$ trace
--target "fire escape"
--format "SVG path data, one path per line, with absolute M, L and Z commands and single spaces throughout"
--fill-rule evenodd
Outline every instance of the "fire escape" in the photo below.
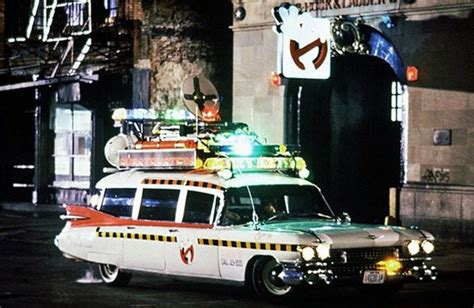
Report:
M 133 61 L 132 50 L 132 31 L 127 21 L 119 16 L 120 10 L 116 5 L 117 1 L 67 0 L 31 0 L 29 11 L 26 24 L 21 24 L 19 35 L 7 39 L 9 54 L 6 67 L 0 73 L 12 76 L 32 76 L 31 86 L 40 86 L 44 84 L 66 81 L 73 77 L 90 78 L 96 72 L 108 72 L 121 71 L 129 67 Z
M 31 105 L 34 109 L 34 144 L 28 143 L 28 154 L 34 149 L 34 158 L 21 156 L 21 164 L 12 158 L 9 163 L 14 164 L 12 174 L 26 180 L 13 187 L 20 189 L 33 189 L 33 202 L 49 202 L 51 190 L 56 188 L 51 170 L 56 167 L 55 139 L 58 135 L 50 129 L 52 109 L 57 107 L 52 103 L 52 97 L 56 97 L 58 104 L 69 103 L 64 109 L 76 110 L 74 104 L 81 101 L 81 96 L 75 95 L 81 91 L 80 83 L 91 83 L 108 74 L 118 76 L 129 74 L 133 64 L 133 54 L 134 34 L 139 32 L 135 27 L 139 19 L 131 19 L 127 6 L 128 0 L 7 0 L 5 8 L 5 24 L 6 52 L 0 71 L 0 93 L 23 89 L 35 94 Z M 74 166 L 77 156 L 79 160 L 90 154 L 74 150 L 76 141 L 86 140 L 88 135 L 81 140 L 77 130 L 71 129 L 63 134 L 70 140 L 62 143 L 70 145 L 58 157 L 66 157 L 64 166 Z M 104 116 L 107 106 L 99 97 L 96 101 L 85 101 L 90 109 L 94 109 L 96 119 Z M 102 166 L 91 163 L 90 184 L 95 183 L 95 176 L 100 173 Z M 79 173 L 74 173 L 74 167 L 70 167 L 70 178 L 64 181 L 74 182 Z M 98 82 L 91 87 L 83 87 L 93 93 L 103 86 Z M 93 137 L 96 144 L 102 143 L 101 135 Z M 98 131 L 103 122 L 99 120 L 94 127 Z M 31 184 L 29 176 L 32 170 L 34 174 Z M 77 188 L 77 183 L 73 183 L 71 191 Z M 85 183 L 87 180 L 80 179 L 75 182 Z M 28 170 L 28 176 L 22 176 Z M 119 91 L 103 91 L 115 93 Z

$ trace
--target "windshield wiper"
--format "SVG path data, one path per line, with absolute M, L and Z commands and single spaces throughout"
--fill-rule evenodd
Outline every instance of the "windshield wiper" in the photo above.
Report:
M 335 217 L 321 213 L 319 213 L 319 212 L 315 214 L 319 217 L 320 217 L 328 219 L 337 220 Z
M 320 217 L 322 218 L 335 220 L 335 217 L 333 217 L 329 215 L 318 212 L 310 212 L 312 213 L 304 212 L 297 212 L 293 213 L 290 213 L 290 216 L 293 217 Z
M 306 212 L 297 212 L 291 213 L 283 212 L 279 212 L 274 215 L 263 221 L 268 222 L 278 220 L 287 220 L 292 217 L 296 218 L 307 217 L 315 217 L 313 218 L 320 217 L 326 219 L 328 219 L 335 220 L 336 218 L 329 215 L 317 212 L 310 212 L 312 213 Z
M 290 215 L 288 213 L 284 212 L 279 212 L 265 220 L 267 222 L 275 220 L 284 220 L 288 219 Z

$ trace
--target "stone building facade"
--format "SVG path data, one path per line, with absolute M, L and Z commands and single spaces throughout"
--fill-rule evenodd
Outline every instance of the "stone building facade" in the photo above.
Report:
M 150 101 L 151 107 L 161 110 L 171 108 L 184 108 L 181 93 L 182 82 L 188 75 L 202 73 L 213 82 L 221 97 L 221 107 L 224 118 L 230 119 L 232 102 L 231 93 L 231 66 L 232 52 L 231 41 L 232 33 L 228 28 L 231 23 L 231 4 L 225 1 L 217 3 L 210 1 L 152 1 L 142 0 L 144 16 L 141 28 L 143 38 L 141 42 L 144 64 L 151 71 L 150 86 Z
M 315 83 L 302 80 L 293 81 L 284 79 L 281 86 L 271 85 L 271 73 L 277 71 L 277 35 L 271 29 L 276 24 L 271 13 L 273 8 L 281 5 L 280 1 L 233 0 L 234 12 L 245 10 L 245 18 L 235 18 L 232 28 L 234 35 L 233 90 L 233 121 L 247 121 L 262 136 L 272 143 L 294 141 L 294 126 L 289 125 L 291 96 L 301 104 L 301 122 L 298 127 L 300 142 L 309 159 L 316 182 L 323 182 L 322 188 L 330 192 L 330 200 L 354 200 L 355 206 L 335 205 L 338 211 L 349 210 L 357 212 L 360 206 L 360 217 L 379 207 L 384 209 L 376 213 L 397 215 L 405 225 L 415 224 L 432 231 L 438 238 L 471 242 L 474 234 L 474 90 L 472 60 L 473 43 L 470 38 L 474 27 L 473 11 L 474 5 L 471 1 L 433 1 L 429 0 L 407 1 L 289 1 L 295 5 L 317 17 L 329 18 L 333 23 L 340 14 L 352 20 L 362 17 L 364 23 L 382 34 L 403 63 L 403 73 L 407 66 L 415 66 L 419 72 L 417 81 L 401 80 L 400 75 L 391 73 L 389 64 L 364 57 L 350 55 L 335 58 L 332 81 Z M 400 134 L 396 134 L 397 127 L 385 130 L 380 127 L 390 120 L 373 125 L 374 119 L 384 116 L 385 109 L 372 109 L 363 100 L 376 101 L 385 94 L 375 94 L 378 88 L 387 88 L 387 104 L 390 104 L 390 87 L 383 84 L 372 86 L 380 77 L 387 78 L 387 82 L 400 82 L 404 87 L 403 118 L 398 127 Z M 383 162 L 385 154 L 380 148 L 393 150 L 399 163 L 384 176 L 378 176 L 389 162 Z M 329 169 L 341 163 L 346 170 L 336 169 L 346 177 L 357 178 L 352 182 L 337 176 Z M 371 200 L 368 196 L 381 189 L 386 196 Z M 304 123 L 307 110 L 324 116 L 316 116 Z M 360 128 L 352 129 L 360 123 L 355 117 L 356 111 L 365 122 Z M 393 177 L 385 186 L 377 186 L 377 182 L 384 181 L 383 177 Z M 351 107 L 346 106 L 354 98 L 361 102 Z M 350 144 L 353 138 L 365 144 L 361 146 Z M 372 76 L 364 76 L 363 71 L 378 72 Z M 363 204 L 377 201 L 379 205 L 367 206 Z M 359 93 L 366 87 L 371 89 L 363 95 Z M 397 191 L 389 195 L 390 186 Z M 350 198 L 343 199 L 346 189 Z M 342 138 L 339 145 L 334 146 L 338 138 Z M 364 112 L 379 114 L 363 116 Z M 338 160 L 332 159 L 336 155 L 343 157 Z M 326 120 L 332 123 L 322 125 Z

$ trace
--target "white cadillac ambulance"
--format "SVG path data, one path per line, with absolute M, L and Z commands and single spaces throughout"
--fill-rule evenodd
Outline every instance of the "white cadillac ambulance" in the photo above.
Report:
M 355 224 L 348 219 L 336 217 L 317 186 L 304 179 L 308 172 L 303 160 L 285 146 L 265 146 L 241 141 L 254 135 L 241 132 L 242 125 L 224 130 L 207 130 L 204 137 L 189 139 L 134 141 L 132 145 L 119 150 L 114 160 L 119 170 L 96 183 L 100 194 L 97 207 L 67 205 L 66 225 L 54 242 L 66 257 L 97 264 L 104 282 L 114 286 L 127 285 L 134 271 L 148 272 L 249 285 L 259 295 L 276 298 L 289 295 L 298 286 L 347 282 L 381 291 L 393 291 L 399 289 L 407 279 L 431 280 L 437 277 L 437 269 L 429 263 L 434 247 L 432 235 L 425 231 L 397 226 Z M 121 136 L 123 143 L 131 142 L 129 137 Z

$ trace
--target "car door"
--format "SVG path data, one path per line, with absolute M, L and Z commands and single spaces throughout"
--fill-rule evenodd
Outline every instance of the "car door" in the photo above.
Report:
M 126 268 L 150 271 L 164 271 L 166 266 L 165 259 L 165 253 L 166 247 L 176 241 L 176 237 L 169 232 L 170 226 L 174 226 L 175 222 L 176 212 L 180 193 L 179 189 L 148 187 L 144 186 L 139 192 L 137 210 L 134 214 L 137 219 L 135 225 L 127 226 L 126 237 L 124 240 L 124 260 Z
M 186 198 L 178 212 L 177 217 L 178 224 L 174 228 L 170 228 L 170 232 L 175 236 L 177 241 L 171 244 L 166 247 L 166 257 L 167 271 L 174 274 L 204 277 L 219 277 L 218 242 L 218 232 L 213 228 L 212 223 L 216 216 L 216 213 L 222 199 L 220 191 L 208 189 L 185 189 L 184 192 Z M 215 242 L 211 240 L 215 238 Z

